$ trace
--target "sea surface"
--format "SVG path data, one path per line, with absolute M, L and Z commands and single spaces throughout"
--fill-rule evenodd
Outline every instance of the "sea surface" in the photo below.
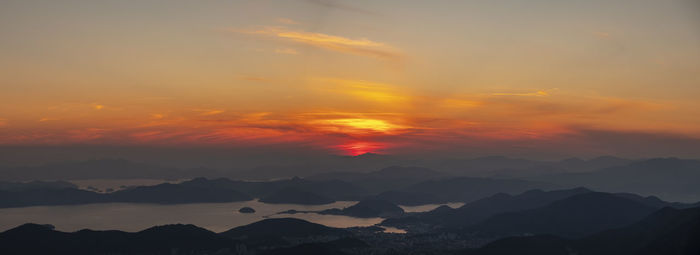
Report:
M 183 224 L 193 224 L 217 232 L 222 232 L 235 227 L 252 223 L 269 217 L 290 217 L 302 219 L 332 227 L 343 228 L 347 227 L 370 226 L 381 222 L 383 218 L 359 218 L 335 215 L 321 215 L 313 213 L 283 214 L 276 213 L 292 209 L 300 211 L 315 211 L 333 208 L 343 208 L 353 205 L 357 201 L 340 201 L 330 204 L 320 205 L 268 204 L 255 201 L 223 203 L 206 203 L 167 205 L 135 203 L 108 203 L 81 205 L 59 206 L 40 206 L 0 209 L 0 231 L 4 231 L 26 223 L 51 224 L 61 231 L 75 231 L 83 229 L 102 230 L 119 230 L 132 232 L 141 230 L 158 225 L 182 223 Z M 420 206 L 401 206 L 405 210 L 410 212 L 429 211 L 441 205 L 424 205 Z M 241 207 L 250 207 L 256 210 L 256 213 L 247 214 L 237 212 Z M 387 232 L 402 233 L 401 229 L 387 229 Z M 460 203 L 447 204 L 452 207 L 459 207 Z

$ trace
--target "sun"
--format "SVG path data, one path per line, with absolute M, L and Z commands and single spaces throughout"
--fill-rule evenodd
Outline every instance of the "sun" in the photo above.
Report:
M 356 156 L 368 153 L 376 153 L 383 149 L 387 146 L 381 143 L 369 142 L 352 142 L 336 146 L 336 148 L 340 150 L 342 154 L 347 155 Z

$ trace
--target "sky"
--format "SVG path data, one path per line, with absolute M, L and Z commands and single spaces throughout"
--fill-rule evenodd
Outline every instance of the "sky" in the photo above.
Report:
M 52 146 L 75 145 L 257 148 L 266 146 L 317 150 L 332 154 L 357 155 L 368 152 L 400 155 L 419 154 L 454 155 L 466 153 L 553 155 L 700 156 L 700 4 L 692 0 L 610 0 L 572 1 L 544 0 L 461 1 L 225 0 L 186 1 L 182 0 L 116 1 L 72 0 L 0 0 L 0 146 Z

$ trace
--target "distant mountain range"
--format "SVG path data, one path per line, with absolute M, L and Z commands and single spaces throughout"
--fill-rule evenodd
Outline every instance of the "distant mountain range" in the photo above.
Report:
M 686 160 L 674 158 L 657 158 L 632 163 L 625 165 L 606 168 L 591 172 L 581 173 L 562 173 L 532 177 L 526 179 L 549 182 L 569 186 L 583 186 L 600 191 L 615 192 L 628 192 L 645 195 L 654 195 L 666 200 L 692 202 L 700 201 L 700 160 Z
M 700 202 L 695 204 L 672 203 L 663 201 L 655 197 L 644 197 L 627 193 L 619 193 L 615 194 L 596 192 L 583 188 L 548 191 L 531 190 L 515 196 L 501 193 L 472 202 L 455 209 L 443 206 L 431 211 L 422 213 L 410 213 L 403 216 L 386 219 L 381 225 L 424 231 L 438 228 L 457 228 L 463 231 L 498 236 L 543 233 L 556 234 L 562 236 L 574 236 L 614 227 L 609 225 L 624 224 L 637 220 L 651 212 L 664 207 L 685 208 L 700 206 Z M 560 216 L 567 220 L 557 221 Z

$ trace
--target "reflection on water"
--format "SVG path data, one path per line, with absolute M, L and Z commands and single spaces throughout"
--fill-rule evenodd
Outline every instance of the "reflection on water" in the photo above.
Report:
M 425 212 L 430 211 L 440 206 L 445 205 L 446 205 L 452 208 L 457 208 L 462 206 L 466 203 L 456 202 L 450 202 L 452 203 L 442 204 L 433 204 L 414 206 L 399 206 L 406 212 Z
M 395 227 L 381 226 L 385 230 L 382 232 L 387 233 L 403 234 L 407 233 L 407 231 L 402 229 L 396 228 Z
M 371 226 L 381 222 L 383 218 L 359 218 L 337 215 L 321 215 L 313 213 L 302 213 L 277 215 L 276 213 L 287 210 L 310 211 L 318 211 L 333 208 L 342 208 L 354 205 L 356 201 L 341 201 L 325 205 L 264 204 L 256 200 L 243 202 L 166 205 L 129 203 L 111 203 L 63 206 L 39 206 L 20 208 L 12 208 L 0 209 L 0 232 L 27 223 L 52 224 L 60 231 L 76 231 L 80 229 L 138 231 L 157 225 L 181 223 L 186 224 L 193 224 L 217 232 L 225 231 L 231 228 L 244 225 L 258 221 L 268 217 L 294 217 L 329 226 L 339 228 L 362 226 Z M 408 212 L 429 211 L 441 205 L 424 205 L 422 206 L 401 206 Z M 237 212 L 241 207 L 252 207 L 257 212 L 248 214 Z M 385 232 L 394 233 L 406 233 L 402 229 L 388 228 Z M 450 203 L 450 207 L 459 207 L 462 203 Z

